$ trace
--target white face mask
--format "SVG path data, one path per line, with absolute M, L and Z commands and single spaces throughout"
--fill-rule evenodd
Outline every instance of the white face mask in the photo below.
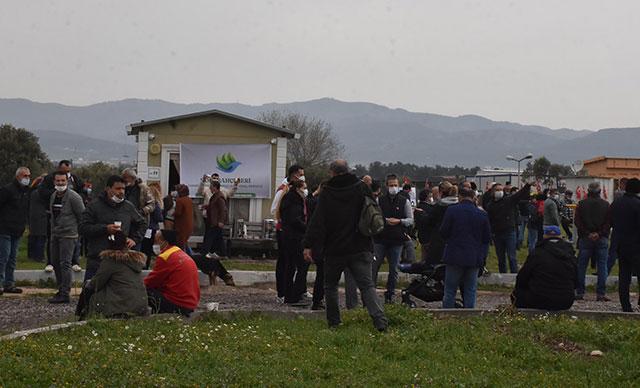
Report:
M 92 190 L 93 189 L 88 188 L 87 190 L 86 188 L 86 192 L 89 196 L 91 194 Z
M 31 181 L 30 182 L 30 178 L 25 177 L 20 180 L 20 184 L 23 186 L 27 186 L 29 185 Z
M 306 181 L 304 174 L 302 177 L 301 175 L 298 179 L 303 182 L 305 182 L 305 179 Z
M 503 198 L 504 196 L 504 191 L 496 191 L 494 194 L 494 198 L 497 200 L 499 200 Z
M 172 190 L 171 195 L 173 198 L 177 198 L 178 194 L 177 191 L 173 191 Z
M 111 198 L 112 201 L 117 204 L 122 203 L 124 200 L 124 198 L 121 198 L 115 195 L 114 194 Z
M 67 190 L 67 185 L 62 185 L 60 186 L 55 186 L 55 190 L 58 192 L 63 192 Z
M 303 195 L 306 197 L 308 196 L 308 189 L 303 189 L 305 190 L 302 190 Z
M 389 194 L 392 195 L 397 195 L 399 193 L 400 189 L 399 187 L 389 187 L 388 190 Z
M 152 248 L 155 255 L 159 255 L 161 252 L 161 250 L 160 245 L 154 244 Z

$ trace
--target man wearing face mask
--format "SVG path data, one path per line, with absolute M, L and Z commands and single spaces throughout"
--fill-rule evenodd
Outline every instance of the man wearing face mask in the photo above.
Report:
M 560 209 L 558 189 L 552 188 L 549 192 L 548 198 L 545 200 L 544 207 L 543 226 L 561 226 Z
M 385 220 L 385 226 L 382 232 L 374 237 L 374 251 L 375 261 L 373 264 L 373 279 L 375 284 L 380 267 L 386 256 L 389 264 L 389 273 L 387 283 L 387 290 L 385 294 L 385 303 L 393 303 L 393 299 L 397 280 L 397 270 L 403 246 L 406 239 L 404 229 L 413 225 L 413 211 L 410 203 L 405 196 L 399 195 L 400 191 L 399 180 L 396 175 L 391 174 L 387 176 L 386 181 L 387 190 L 388 194 L 379 198 L 379 205 Z
M 15 180 L 0 189 L 0 288 L 0 296 L 3 293 L 22 293 L 21 289 L 15 287 L 14 274 L 16 263 L 16 255 L 20 239 L 25 229 L 27 223 L 29 203 L 29 198 L 30 170 L 26 167 L 21 167 L 16 170 Z
M 485 209 L 488 213 L 499 265 L 499 269 L 500 273 L 507 273 L 507 256 L 509 260 L 510 273 L 518 273 L 518 267 L 516 255 L 516 246 L 517 242 L 516 231 L 517 224 L 516 213 L 516 209 L 520 201 L 529 199 L 531 183 L 527 183 L 519 190 L 513 194 L 505 197 L 503 185 L 498 183 L 492 187 L 493 196 L 493 200 L 487 203 Z
M 105 191 L 102 193 L 87 206 L 82 216 L 79 230 L 81 235 L 85 238 L 88 245 L 88 252 L 87 267 L 85 275 L 85 281 L 91 279 L 96 272 L 100 264 L 100 252 L 108 248 L 110 239 L 116 231 L 121 230 L 127 237 L 127 247 L 131 249 L 141 242 L 147 227 L 147 222 L 138 212 L 133 204 L 125 200 L 125 181 L 119 176 L 114 175 L 108 178 Z
M 84 208 L 82 197 L 74 191 L 68 189 L 67 175 L 62 172 L 57 172 L 54 177 L 55 191 L 50 198 L 49 209 L 51 216 L 51 259 L 55 272 L 58 291 L 54 297 L 49 299 L 49 303 L 69 303 L 69 295 L 71 287 L 71 281 L 72 259 L 78 238 L 78 228 Z
M 142 182 L 142 179 L 138 178 L 135 170 L 131 168 L 128 168 L 122 171 L 122 177 L 125 183 L 125 199 L 133 204 L 145 219 L 148 223 L 151 214 L 155 208 L 155 203 L 153 198 L 147 185 Z

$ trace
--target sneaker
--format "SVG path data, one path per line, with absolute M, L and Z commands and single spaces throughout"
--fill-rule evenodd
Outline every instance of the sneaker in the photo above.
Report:
M 48 300 L 49 303 L 54 304 L 66 304 L 70 303 L 70 299 L 69 296 L 60 295 L 58 294 Z
M 319 302 L 314 302 L 311 307 L 311 310 L 315 311 L 324 310 L 325 310 L 325 306 L 323 302 L 321 301 Z
M 228 274 L 223 278 L 225 285 L 230 286 L 235 286 L 235 284 L 232 275 Z
M 214 252 L 210 253 L 207 253 L 205 256 L 206 258 L 211 259 L 220 259 L 220 256 Z
M 54 272 L 54 267 L 50 264 L 49 264 L 45 266 L 44 271 L 48 273 L 50 273 Z
M 597 301 L 602 302 L 609 302 L 612 300 L 605 295 L 598 295 L 596 299 Z
M 576 294 L 574 300 L 584 300 L 584 294 Z
M 4 293 L 11 294 L 22 294 L 23 292 L 23 290 L 14 286 L 9 288 L 4 288 Z
M 76 264 L 72 266 L 72 271 L 77 272 L 81 272 L 82 270 L 81 266 L 77 264 Z
M 411 269 L 412 264 L 404 264 L 400 263 L 402 264 L 398 264 L 397 269 L 401 272 L 405 273 L 409 273 Z
M 306 297 L 311 299 L 312 297 L 313 299 L 313 294 L 307 291 L 304 295 Z
M 276 302 L 279 304 L 284 304 L 284 297 L 276 296 Z
M 295 307 L 306 307 L 310 305 L 311 303 L 311 301 L 307 298 L 303 296 L 300 300 L 294 302 L 286 303 L 289 305 Z

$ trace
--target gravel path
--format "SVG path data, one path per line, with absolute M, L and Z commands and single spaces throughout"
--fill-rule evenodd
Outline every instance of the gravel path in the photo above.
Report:
M 25 295 L 8 295 L 0 296 L 0 334 L 21 330 L 35 328 L 55 323 L 75 321 L 74 313 L 77 296 L 72 296 L 71 304 L 65 305 L 52 305 L 47 303 L 47 299 L 55 291 L 50 289 L 43 289 L 25 288 Z M 204 310 L 206 303 L 218 301 L 220 310 L 256 311 L 261 310 L 298 311 L 301 309 L 277 303 L 275 297 L 275 291 L 273 285 L 267 285 L 252 287 L 230 287 L 222 285 L 202 288 L 202 295 L 200 309 Z M 575 302 L 571 310 L 614 311 L 620 311 L 617 295 L 610 294 L 613 300 L 609 302 L 595 302 L 595 295 L 587 295 L 585 300 Z M 509 304 L 509 294 L 504 292 L 488 291 L 479 291 L 477 307 L 481 309 L 492 309 Z M 414 298 L 419 307 L 440 308 L 440 302 L 425 303 Z M 637 301 L 637 294 L 632 294 L 632 301 Z M 382 298 L 383 289 L 377 289 Z M 345 303 L 342 297 L 341 303 Z

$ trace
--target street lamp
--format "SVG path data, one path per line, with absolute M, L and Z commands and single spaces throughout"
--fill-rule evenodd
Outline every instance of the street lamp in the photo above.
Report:
M 517 162 L 518 170 L 518 182 L 517 187 L 520 187 L 520 176 L 521 162 L 528 159 L 532 159 L 534 156 L 530 153 L 525 156 L 519 159 L 513 156 L 509 155 L 506 156 L 507 161 L 508 160 Z

